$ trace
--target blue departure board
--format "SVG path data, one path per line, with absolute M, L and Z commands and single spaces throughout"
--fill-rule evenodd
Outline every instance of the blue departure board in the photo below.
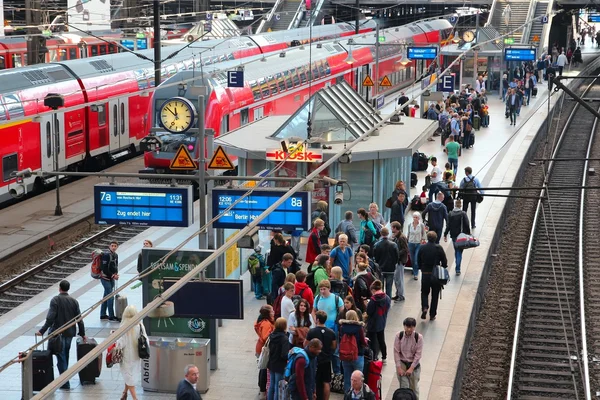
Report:
M 505 61 L 536 61 L 536 48 L 505 48 Z
M 310 228 L 310 205 L 308 192 L 297 192 L 259 223 L 259 228 L 274 230 L 294 230 L 299 229 L 306 230 Z M 245 198 L 231 210 L 214 222 L 213 227 L 220 228 L 241 229 L 255 219 L 287 192 L 256 189 L 251 195 Z M 228 208 L 246 192 L 241 190 L 213 189 L 213 218 Z
M 437 47 L 407 47 L 407 58 L 413 60 L 422 59 L 429 60 L 434 60 L 437 56 Z
M 193 200 L 191 185 L 173 187 L 160 185 L 135 185 L 131 186 L 100 184 L 94 186 L 95 224 L 124 225 L 151 226 L 187 227 L 193 223 L 193 214 L 192 210 Z
M 588 22 L 591 23 L 599 23 L 600 21 L 600 15 L 596 14 L 592 14 L 588 15 Z

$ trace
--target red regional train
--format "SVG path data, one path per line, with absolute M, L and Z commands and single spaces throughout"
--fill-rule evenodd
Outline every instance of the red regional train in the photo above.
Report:
M 131 53 L 119 53 L 98 57 L 61 61 L 0 71 L 0 133 L 2 140 L 0 147 L 0 204 L 10 199 L 9 186 L 15 183 L 13 172 L 29 168 L 34 171 L 54 171 L 54 157 L 56 151 L 60 170 L 72 170 L 105 165 L 120 155 L 137 151 L 140 140 L 149 133 L 151 124 L 150 115 L 151 99 L 146 89 L 154 87 L 154 64 Z M 161 74 L 164 80 L 182 70 L 201 70 L 206 66 L 288 48 L 310 41 L 309 28 L 201 42 L 187 48 L 163 63 Z M 313 27 L 312 41 L 351 36 L 355 29 L 346 23 Z M 44 98 L 52 92 L 64 96 L 64 108 L 54 113 L 44 105 Z M 24 179 L 23 186 L 12 186 L 27 191 L 42 189 L 46 183 L 40 176 Z M 360 32 L 368 32 L 374 29 L 375 23 L 370 21 L 361 25 Z M 152 50 L 138 51 L 152 59 Z M 55 144 L 55 131 L 59 141 Z M 178 49 L 171 45 L 173 53 Z
M 375 41 L 374 35 L 356 35 L 352 37 L 356 44 L 348 45 L 345 40 L 313 46 L 311 64 L 307 50 L 296 48 L 283 53 L 250 60 L 244 65 L 244 88 L 227 88 L 227 71 L 236 69 L 240 62 L 226 62 L 205 68 L 200 78 L 194 78 L 194 85 L 207 87 L 205 118 L 205 127 L 214 129 L 216 136 L 268 115 L 291 115 L 317 91 L 326 86 L 345 80 L 365 98 L 369 99 L 392 92 L 406 86 L 427 70 L 428 65 L 423 60 L 411 61 L 405 66 L 397 62 L 402 59 L 403 46 L 440 44 L 452 34 L 452 26 L 446 19 L 435 19 L 380 31 L 380 36 L 385 36 L 385 46 L 379 46 L 379 69 L 374 68 L 376 61 L 376 48 L 374 44 L 366 45 Z M 180 144 L 186 144 L 197 159 L 199 155 L 195 137 L 183 134 L 163 134 L 156 135 L 160 140 L 158 151 L 147 151 L 144 155 L 146 172 L 168 173 L 170 164 Z M 391 87 L 379 87 L 377 94 L 374 87 L 363 87 L 362 82 L 367 75 L 376 81 L 387 75 L 391 82 Z M 156 91 L 153 102 L 155 111 L 168 99 L 160 98 L 161 91 Z M 355 61 L 350 65 L 346 60 L 350 52 Z M 160 120 L 156 114 L 154 121 Z

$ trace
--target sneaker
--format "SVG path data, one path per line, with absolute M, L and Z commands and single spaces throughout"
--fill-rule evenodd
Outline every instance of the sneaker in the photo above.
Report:
M 399 299 L 399 296 L 397 295 L 393 297 L 390 299 L 396 301 Z
M 436 318 L 436 316 L 432 316 L 434 317 L 430 317 L 430 321 L 434 321 Z
M 382 364 L 385 365 L 387 364 L 387 362 L 386 358 L 382 358 Z
M 100 318 L 100 320 L 107 320 L 110 318 L 106 315 L 102 315 Z
M 416 275 L 415 274 L 413 279 L 415 280 L 418 280 L 418 276 Z
M 427 314 L 427 310 L 423 310 L 421 314 L 421 319 L 424 319 L 422 320 L 426 319 Z
M 458 270 L 456 273 L 456 276 L 460 276 L 461 274 L 460 270 L 459 272 Z
M 405 297 L 403 296 L 396 296 L 396 299 L 393 300 L 396 302 L 400 302 L 405 301 Z
M 114 317 L 109 317 L 108 320 L 112 322 L 121 322 L 121 319 Z

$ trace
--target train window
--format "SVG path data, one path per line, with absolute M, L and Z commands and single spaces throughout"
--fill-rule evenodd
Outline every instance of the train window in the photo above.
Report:
M 51 124 L 50 122 L 46 122 L 46 146 L 47 158 L 50 158 L 52 155 L 52 139 L 51 134 L 52 136 L 51 129 Z
M 11 174 L 16 171 L 18 171 L 18 167 L 17 163 L 18 159 L 16 153 L 3 157 L 2 162 L 3 179 L 5 182 L 12 179 Z
M 59 52 L 59 58 L 62 62 L 63 61 L 68 59 L 68 55 L 66 50 L 62 49 L 60 49 Z
M 23 62 L 22 55 L 20 54 L 14 54 L 12 55 L 13 67 L 16 68 L 21 67 L 24 65 Z
M 268 82 L 270 89 L 272 95 L 279 93 L 278 92 L 277 82 L 273 76 L 269 76 L 268 78 Z
M 113 106 L 113 135 L 116 136 L 118 135 L 118 108 L 116 104 L 114 105 Z
M 97 56 L 98 54 L 98 46 L 96 45 L 92 45 L 94 46 L 90 46 L 91 54 L 91 56 Z
M 49 53 L 49 58 L 50 62 L 54 62 L 57 61 L 57 51 L 55 50 L 50 50 Z
M 299 76 L 302 84 L 306 83 L 307 80 L 306 71 L 305 67 L 300 67 Z
M 22 104 L 18 95 L 14 94 L 10 94 L 8 95 L 4 95 L 3 101 L 8 111 L 8 114 L 11 119 L 20 117 L 24 116 L 24 109 Z
M 327 61 L 325 59 L 324 64 L 324 66 L 326 75 L 330 75 L 331 73 L 330 67 Z
M 293 82 L 294 87 L 299 86 L 300 84 L 300 79 L 294 68 L 293 70 L 291 70 Z
M 250 84 L 251 89 L 253 93 L 254 100 L 259 100 L 261 99 L 261 95 L 260 90 L 256 81 L 251 81 Z
M 56 118 L 55 121 L 55 138 L 60 138 L 61 133 L 60 132 L 60 124 L 58 118 Z M 61 150 L 60 145 L 60 140 L 59 140 L 55 142 L 56 153 L 59 154 L 60 154 Z
M 278 82 L 279 90 L 280 92 L 286 90 L 285 82 L 281 73 L 278 73 L 276 76 Z
M 107 54 L 107 46 L 105 45 L 99 45 L 99 51 L 100 55 L 104 55 Z
M 285 83 L 288 89 L 291 89 L 293 86 L 292 78 L 291 78 L 289 70 L 284 72 L 284 77 Z
M 312 67 L 312 79 L 315 80 L 319 78 L 319 73 L 318 68 L 315 62 L 314 64 L 313 62 Z
M 318 66 L 319 74 L 322 77 L 326 75 L 325 70 L 325 69 L 322 62 L 320 62 Z
M 114 44 L 110 44 L 109 47 L 109 53 L 111 54 L 118 53 L 118 47 Z
M 0 70 L 6 68 L 5 58 L 4 56 L 0 56 Z
M 126 104 L 122 103 L 120 105 L 120 113 L 121 129 L 121 133 L 125 132 L 125 105 Z
M 106 112 L 105 105 L 100 105 L 102 106 L 98 107 L 99 111 L 98 112 L 98 125 L 100 126 L 104 126 L 106 123 Z

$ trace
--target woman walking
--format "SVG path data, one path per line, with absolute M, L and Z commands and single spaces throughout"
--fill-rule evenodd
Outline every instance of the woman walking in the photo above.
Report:
M 418 212 L 413 212 L 413 221 L 409 224 L 408 229 L 408 242 L 410 258 L 412 263 L 413 273 L 414 280 L 418 280 L 418 274 L 419 270 L 418 261 L 418 252 L 421 245 L 427 243 L 426 230 L 424 225 L 421 221 L 421 214 Z
M 370 219 L 369 215 L 364 208 L 360 208 L 357 212 L 360 220 L 360 224 L 359 243 L 360 245 L 365 244 L 369 245 L 371 249 L 371 254 L 369 254 L 371 257 L 372 253 L 373 245 L 375 241 L 376 230 L 374 224 Z
M 130 329 L 125 335 L 118 339 L 116 347 L 122 350 L 122 360 L 120 364 L 120 371 L 125 383 L 125 388 L 120 400 L 126 400 L 128 391 L 134 400 L 137 400 L 135 385 L 140 375 L 140 360 L 138 348 L 138 340 L 141 335 L 145 336 L 147 341 L 146 333 L 142 323 L 141 323 Z M 137 310 L 134 305 L 130 305 L 123 311 L 121 326 L 125 325 L 132 318 L 137 314 Z

